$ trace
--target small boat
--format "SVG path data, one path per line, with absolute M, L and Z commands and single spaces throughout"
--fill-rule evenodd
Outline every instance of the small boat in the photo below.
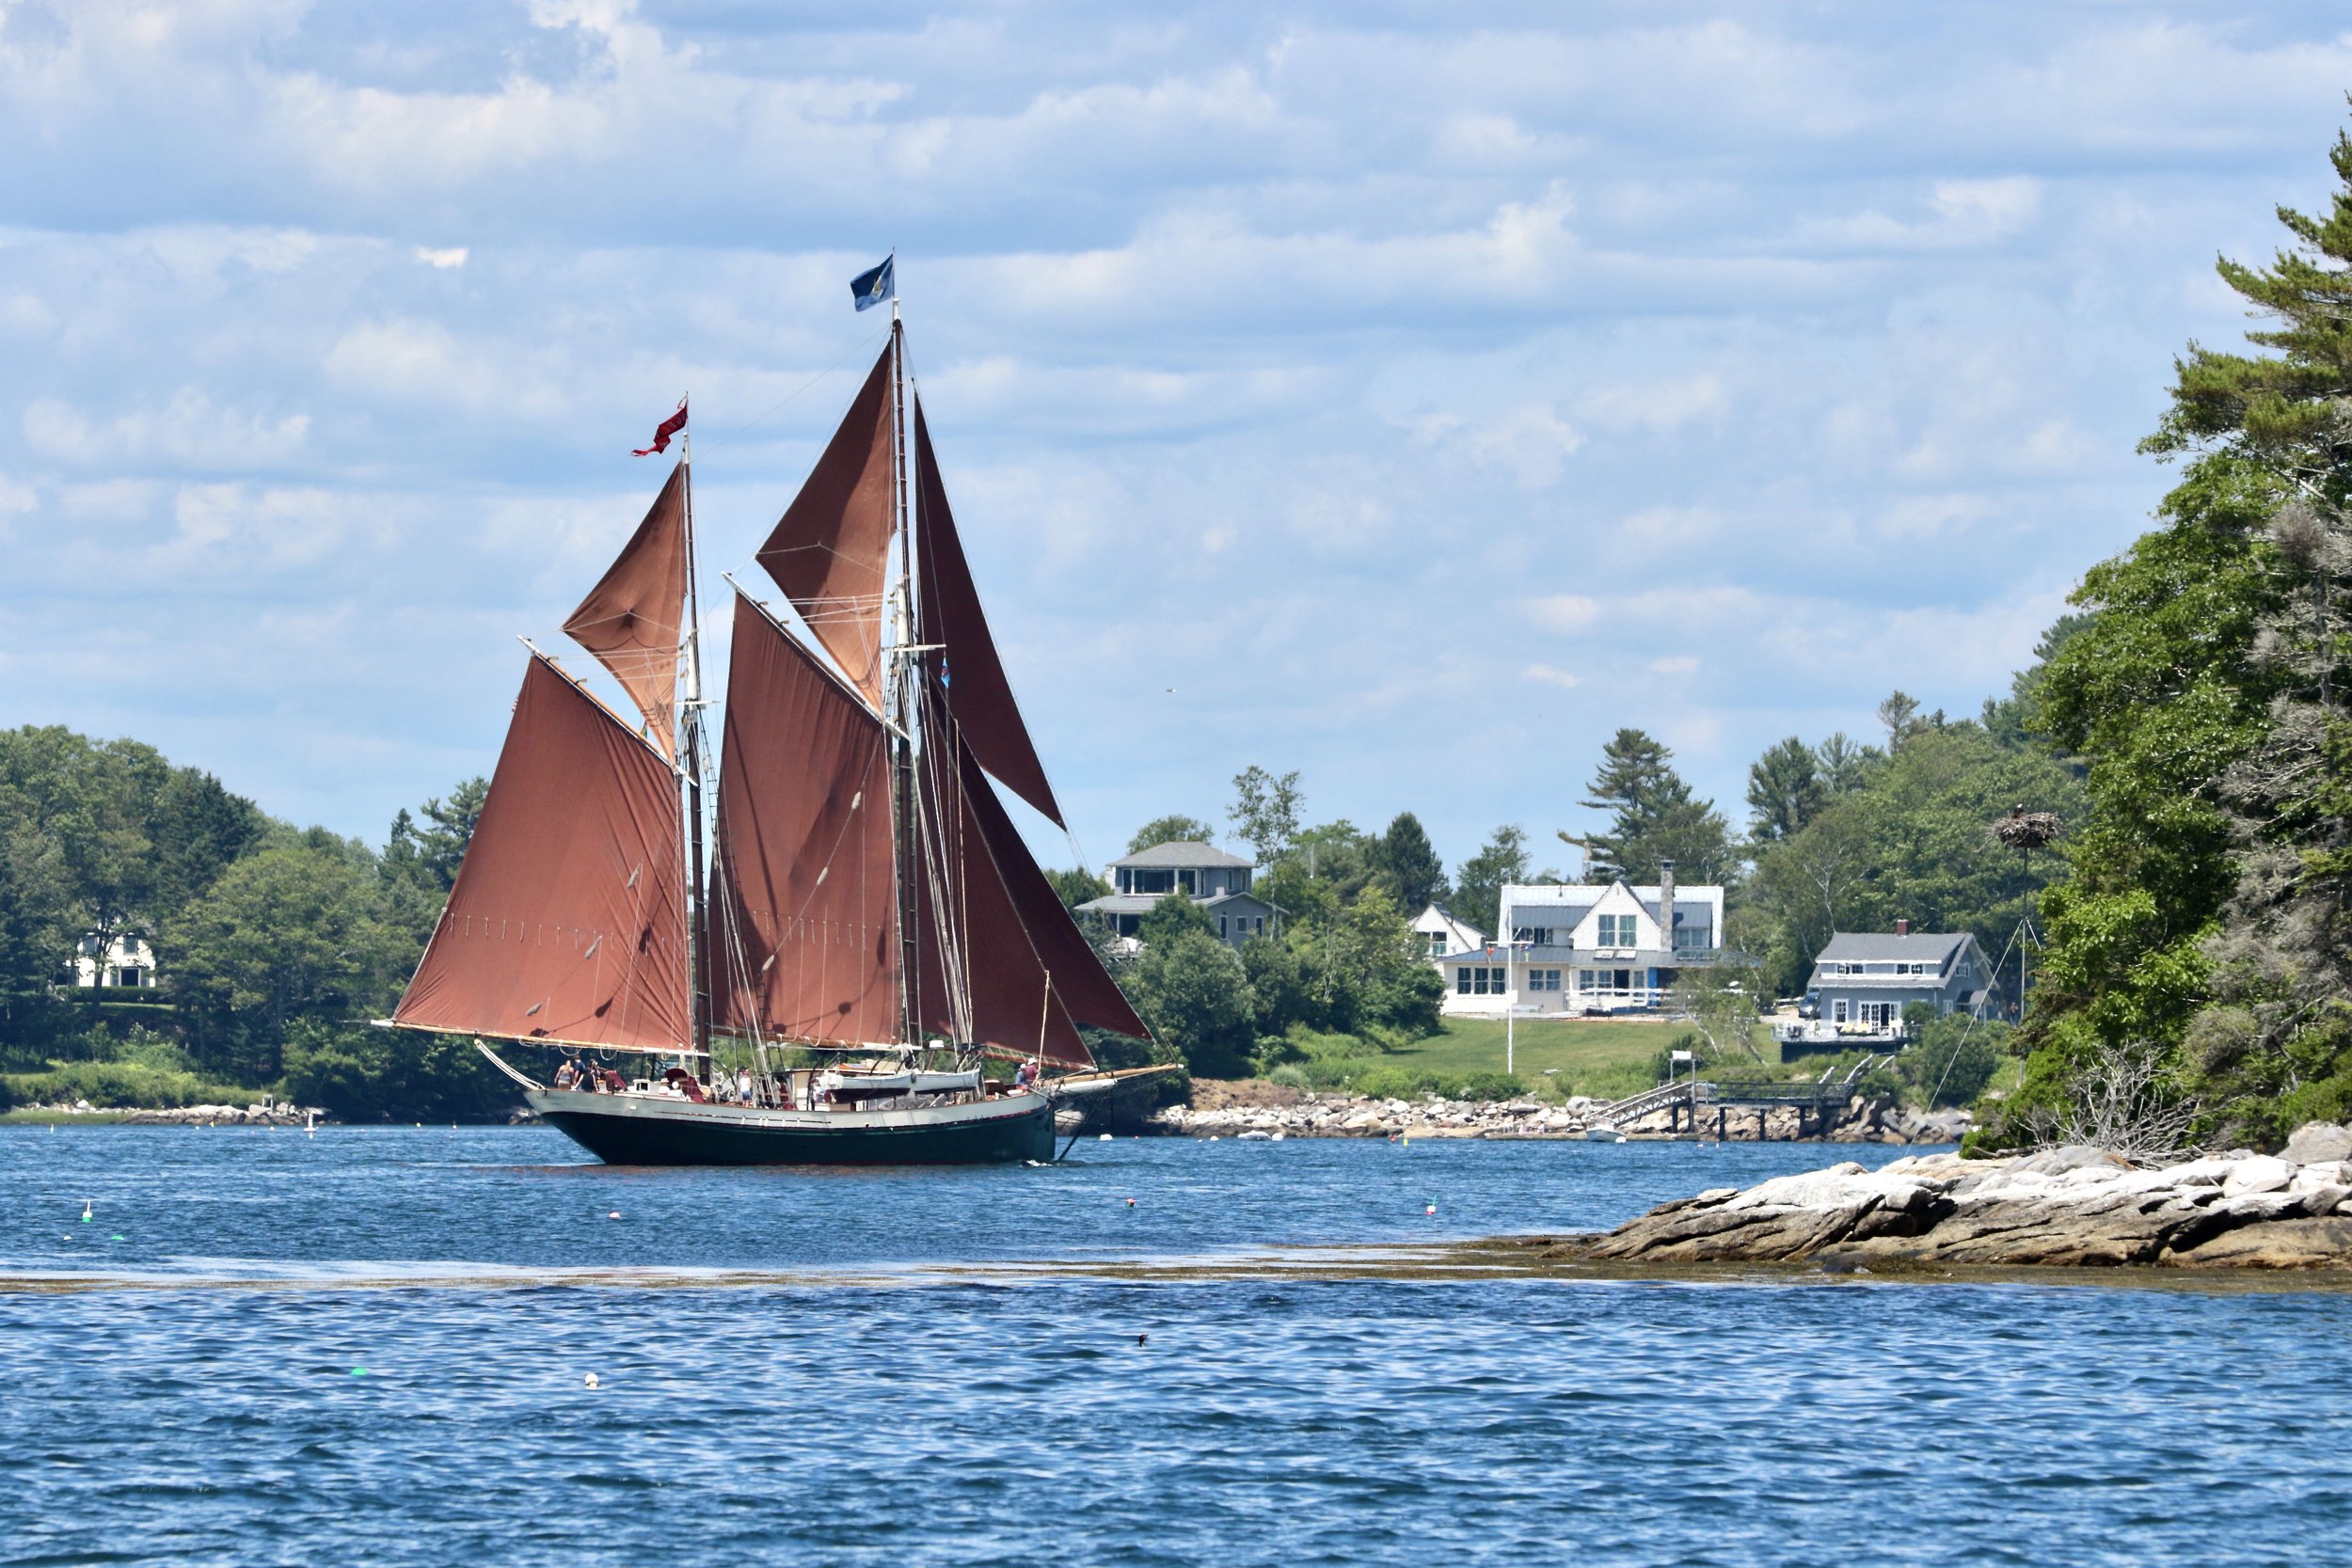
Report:
M 1058 827 L 1063 816 L 1000 662 L 940 476 L 894 293 L 889 339 L 803 487 L 755 553 L 784 602 L 762 601 L 732 578 L 732 656 L 715 769 L 706 734 L 689 443 L 630 539 L 563 628 L 615 679 L 643 719 L 633 724 L 530 642 L 520 697 L 455 885 L 389 1026 L 470 1036 L 544 1119 L 606 1162 L 653 1164 L 955 1164 L 1051 1160 L 1057 1109 L 1162 1067 L 1100 1071 L 1080 1030 L 1152 1037 L 1025 847 L 996 784 Z M 561 1056 L 548 1080 L 506 1059 L 519 1046 Z M 1024 1063 L 1013 1084 L 985 1078 L 987 1058 Z M 653 449 L 685 427 L 684 403 Z
M 1617 1128 L 1604 1123 L 1587 1128 L 1582 1135 L 1585 1141 L 1602 1143 L 1622 1143 L 1627 1141 L 1627 1135 Z

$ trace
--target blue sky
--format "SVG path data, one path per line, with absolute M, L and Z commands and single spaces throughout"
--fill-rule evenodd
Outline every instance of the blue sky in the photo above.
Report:
M 2002 688 L 2082 571 L 2140 531 L 2169 471 L 2135 454 L 2183 342 L 2234 341 L 2245 321 L 2211 261 L 2275 249 L 2274 204 L 2320 205 L 2352 75 L 2352 33 L 2336 7 L 2081 4 L 1460 6 L 778 6 L 762 0 L 0 1 L 0 719 L 147 738 L 290 817 L 379 840 L 391 813 L 493 762 L 529 634 L 545 642 L 635 523 L 661 473 L 627 451 L 691 388 L 706 568 L 742 570 L 850 393 L 880 321 L 848 309 L 847 278 L 897 245 L 915 368 L 999 639 L 1085 854 L 1100 863 L 1154 814 L 1220 815 L 1243 766 L 1300 770 L 1313 818 L 1419 813 L 1451 863 L 1504 821 L 1549 843 L 1616 726 L 1650 728 L 1738 820 L 1747 762 L 1782 735 L 1871 734 L 1890 688 L 1960 712 Z

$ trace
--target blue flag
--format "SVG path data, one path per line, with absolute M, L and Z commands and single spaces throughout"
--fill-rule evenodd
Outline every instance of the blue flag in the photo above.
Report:
M 857 277 L 851 285 L 856 310 L 860 312 L 895 297 L 895 252 L 880 265 Z

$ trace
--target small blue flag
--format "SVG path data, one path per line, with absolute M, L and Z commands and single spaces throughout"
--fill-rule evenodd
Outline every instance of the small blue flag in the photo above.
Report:
M 895 252 L 880 265 L 857 277 L 851 285 L 855 308 L 860 312 L 895 297 Z

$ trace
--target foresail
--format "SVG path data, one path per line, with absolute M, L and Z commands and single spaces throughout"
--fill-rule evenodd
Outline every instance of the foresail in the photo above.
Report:
M 653 1052 L 691 1048 L 680 805 L 674 773 L 663 758 L 545 658 L 532 657 L 507 737 L 452 894 L 393 1022 L 421 1029 Z
M 563 630 L 609 670 L 645 717 L 648 734 L 665 756 L 675 756 L 675 693 L 679 662 L 679 634 L 687 591 L 688 558 L 685 514 L 687 467 L 677 465 L 634 534 L 601 579 L 565 622 Z
M 711 972 L 714 1023 L 769 1037 L 833 1044 L 882 1043 L 898 1037 L 895 913 L 886 733 L 876 717 L 752 600 L 739 594 L 735 614 L 717 819 L 719 854 Z
M 882 702 L 882 629 L 887 559 L 895 526 L 892 348 L 886 347 L 802 489 L 758 552 L 756 559 L 803 618 L 814 636 L 877 709 Z
M 955 525 L 917 396 L 914 401 L 918 566 L 918 641 L 942 644 L 949 707 L 965 741 L 982 767 L 1059 827 L 1062 816 L 1001 664 Z

